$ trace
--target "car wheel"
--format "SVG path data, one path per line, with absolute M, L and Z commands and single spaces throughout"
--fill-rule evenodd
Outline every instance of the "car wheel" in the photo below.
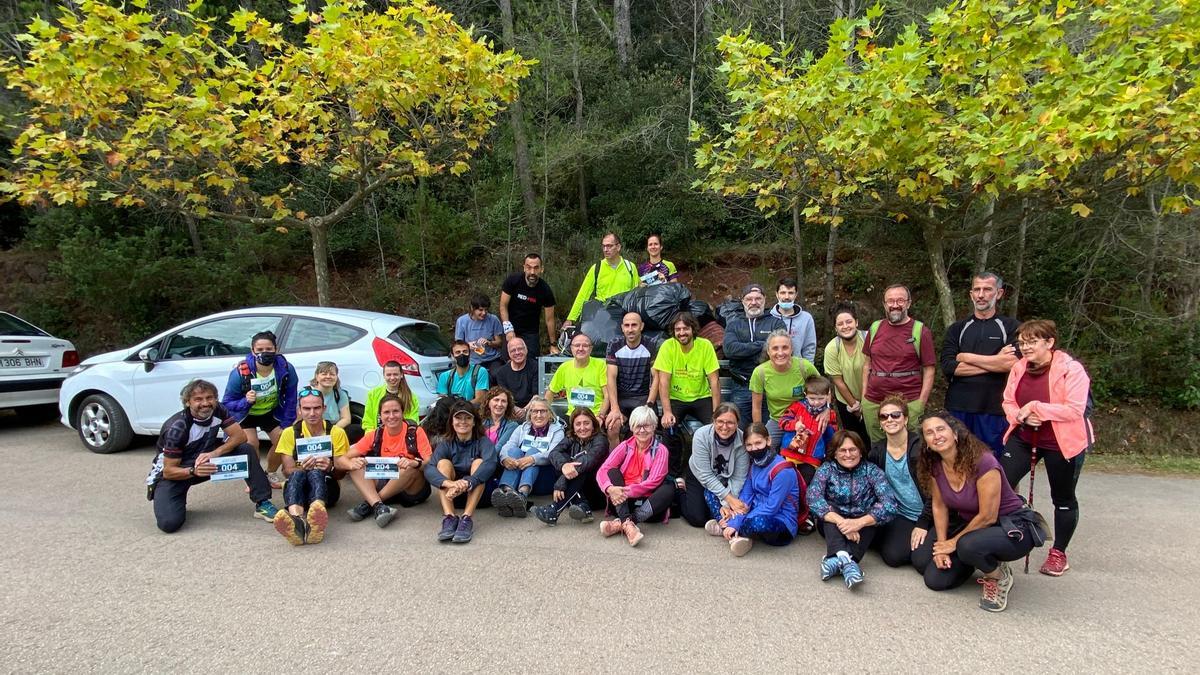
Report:
M 91 451 L 100 454 L 107 454 L 126 449 L 132 440 L 133 433 L 125 413 L 115 400 L 104 394 L 95 394 L 87 397 L 78 408 L 76 415 L 76 426 L 82 443 Z

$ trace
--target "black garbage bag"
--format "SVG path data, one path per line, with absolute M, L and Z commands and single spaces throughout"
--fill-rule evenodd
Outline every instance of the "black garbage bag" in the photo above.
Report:
M 649 331 L 664 330 L 675 313 L 688 310 L 691 299 L 691 292 L 681 283 L 668 283 L 654 286 L 642 287 L 609 298 L 606 304 L 613 315 L 636 311 L 641 316 L 645 325 L 644 330 Z
M 689 310 L 696 318 L 698 322 L 702 327 L 715 320 L 712 308 L 707 302 L 694 297 L 689 303 Z
M 590 301 L 582 308 L 579 329 L 593 340 L 593 355 L 601 358 L 605 356 L 608 343 L 614 339 L 622 336 L 620 324 L 620 318 L 614 318 L 609 306 L 596 301 Z
M 744 308 L 742 304 L 739 300 L 729 300 L 718 305 L 715 311 L 716 319 L 723 327 L 727 327 L 728 321 L 734 318 L 744 316 Z

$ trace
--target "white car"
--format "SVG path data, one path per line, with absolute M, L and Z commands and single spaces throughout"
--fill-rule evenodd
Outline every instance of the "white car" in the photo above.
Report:
M 130 347 L 89 358 L 77 367 L 63 383 L 58 400 L 62 423 L 77 430 L 85 447 L 96 453 L 109 453 L 127 448 L 134 434 L 157 435 L 166 419 L 183 408 L 179 396 L 181 388 L 193 378 L 207 379 L 223 393 L 230 372 L 250 351 L 250 337 L 261 331 L 272 330 L 279 338 L 279 351 L 296 369 L 300 387 L 311 381 L 318 361 L 334 361 L 338 366 L 341 383 L 350 395 L 352 412 L 359 420 L 368 390 L 382 383 L 382 365 L 391 359 L 399 362 L 424 415 L 436 400 L 436 376 L 451 367 L 448 343 L 435 323 L 369 311 L 333 308 L 282 306 L 250 308 L 219 313 L 186 323 Z
M 72 343 L 54 336 L 8 312 L 0 311 L 0 409 L 36 406 L 53 406 L 58 400 L 60 386 L 70 371 L 79 365 L 79 355 Z

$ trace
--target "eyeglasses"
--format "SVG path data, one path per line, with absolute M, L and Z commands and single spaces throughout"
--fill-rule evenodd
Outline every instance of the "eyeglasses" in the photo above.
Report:
M 878 417 L 880 421 L 884 421 L 890 419 L 894 420 L 898 420 L 902 418 L 905 414 L 905 412 L 896 411 L 892 412 L 884 413 L 879 413 Z
M 620 244 L 602 244 L 601 246 L 603 250 L 604 249 L 616 248 Z
M 633 430 L 637 430 L 654 429 L 655 425 L 647 423 L 639 424 L 632 427 Z
M 298 391 L 297 399 L 303 398 L 309 396 L 313 396 L 324 397 L 324 394 L 318 389 L 310 387 L 306 387 Z
M 1041 338 L 1035 338 L 1028 340 L 1018 340 L 1016 343 L 1017 347 L 1023 350 L 1028 348 L 1032 348 L 1044 340 Z

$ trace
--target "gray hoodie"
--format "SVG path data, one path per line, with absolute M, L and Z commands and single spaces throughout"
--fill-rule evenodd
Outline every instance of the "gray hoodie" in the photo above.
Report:
M 817 343 L 814 319 L 810 313 L 796 306 L 796 313 L 789 317 L 782 315 L 777 304 L 770 309 L 770 315 L 780 318 L 792 339 L 794 356 L 800 356 L 811 362 L 815 362 L 815 358 Z
M 748 474 L 750 461 L 743 442 L 743 434 L 741 430 L 737 430 L 730 449 L 731 456 L 726 461 L 724 471 L 719 473 L 714 470 L 713 459 L 718 449 L 713 424 L 700 427 L 693 436 L 692 454 L 689 460 L 689 468 L 704 488 L 715 495 L 719 499 L 730 493 L 739 495 Z

